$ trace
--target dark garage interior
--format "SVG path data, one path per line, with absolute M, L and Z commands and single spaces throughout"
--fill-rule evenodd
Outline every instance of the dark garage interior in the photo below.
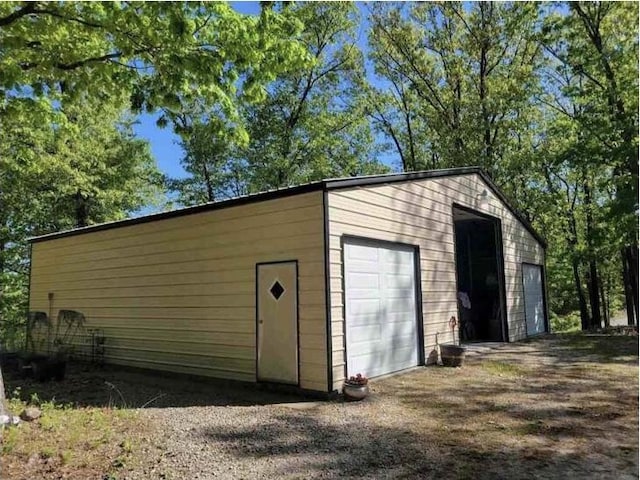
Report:
M 459 329 L 461 342 L 498 341 L 507 341 L 506 321 L 504 303 L 504 271 L 502 255 L 502 245 L 499 220 L 468 209 L 456 206 L 453 211 L 455 235 L 456 269 L 458 291 Z

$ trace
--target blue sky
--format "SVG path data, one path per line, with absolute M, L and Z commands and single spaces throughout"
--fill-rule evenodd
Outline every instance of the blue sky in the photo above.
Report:
M 153 154 L 161 171 L 170 176 L 176 178 L 186 176 L 186 172 L 181 168 L 180 161 L 184 153 L 178 144 L 179 139 L 172 131 L 170 127 L 160 128 L 156 125 L 158 114 L 143 114 L 138 117 L 138 122 L 134 128 L 136 135 L 141 138 L 148 140 Z M 366 53 L 367 43 L 366 33 L 368 25 L 366 18 L 366 8 L 363 2 L 357 2 L 362 15 L 358 44 L 362 50 Z M 231 2 L 232 6 L 241 13 L 248 14 L 258 14 L 260 9 L 259 2 Z M 393 158 L 386 157 L 380 160 L 391 165 Z

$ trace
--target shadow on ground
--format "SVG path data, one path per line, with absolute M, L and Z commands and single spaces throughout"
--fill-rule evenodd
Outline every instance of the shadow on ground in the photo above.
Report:
M 619 473 L 615 478 L 624 478 L 624 470 L 632 472 L 635 465 L 632 448 L 621 453 L 629 459 L 621 458 L 617 446 L 611 446 L 600 454 L 603 459 L 599 461 L 589 461 L 569 449 L 534 448 L 517 440 L 500 444 L 481 442 L 485 437 L 476 432 L 452 429 L 451 431 L 406 429 L 359 423 L 343 426 L 331 425 L 310 416 L 303 417 L 297 414 L 285 414 L 275 417 L 273 423 L 258 430 L 253 428 L 239 429 L 202 428 L 205 443 L 216 442 L 237 461 L 258 465 L 260 473 L 255 478 L 314 478 L 318 476 L 349 478 L 414 478 L 481 479 L 574 478 L 605 478 L 606 474 Z M 607 453 L 617 460 L 607 458 Z
M 7 375 L 7 392 L 19 386 L 23 398 L 35 393 L 39 398 L 85 406 L 147 407 L 140 416 L 156 432 L 142 444 L 145 466 L 122 473 L 121 478 L 335 478 L 403 478 L 490 479 L 638 478 L 638 337 L 553 335 L 526 342 L 501 345 L 468 359 L 462 368 L 429 367 L 371 382 L 372 396 L 364 402 L 301 402 L 302 397 L 258 390 L 256 386 L 108 367 L 102 369 L 73 364 L 65 381 L 41 384 Z
M 24 400 L 29 400 L 35 394 L 40 400 L 85 407 L 108 407 L 131 408 L 149 407 L 238 406 L 263 405 L 318 400 L 257 387 L 253 384 L 141 370 L 109 365 L 100 366 L 76 362 L 69 362 L 66 378 L 62 381 L 38 382 L 30 378 L 23 378 L 16 370 L 10 369 L 5 373 L 6 392 L 9 397 L 18 387 L 20 397 Z
M 252 384 L 133 369 L 115 366 L 98 366 L 82 363 L 70 363 L 65 381 L 40 383 L 28 378 L 22 378 L 15 370 L 9 369 L 4 371 L 7 395 L 11 395 L 15 389 L 19 387 L 21 397 L 27 401 L 34 393 L 42 400 L 50 400 L 82 406 L 111 406 L 136 408 L 144 406 L 159 407 L 218 406 L 242 406 L 274 404 L 318 400 L 265 389 Z M 544 387 L 546 391 L 563 390 L 567 379 L 574 375 L 583 375 L 579 370 L 569 371 L 567 367 L 577 367 L 595 362 L 625 365 L 638 365 L 638 338 L 625 336 L 585 335 L 550 335 L 532 341 L 504 344 L 486 353 L 470 359 L 471 363 L 498 358 L 513 365 L 546 366 Z M 465 386 L 465 390 L 479 396 L 490 396 L 494 393 L 492 388 L 485 389 L 471 384 Z M 542 387 L 529 379 L 521 388 L 523 393 L 529 392 L 534 395 Z M 573 386 L 589 392 L 597 386 L 595 381 Z M 453 391 L 447 395 L 454 395 L 458 393 Z

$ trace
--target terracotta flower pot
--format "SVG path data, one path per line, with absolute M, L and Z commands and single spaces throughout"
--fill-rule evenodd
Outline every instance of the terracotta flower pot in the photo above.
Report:
M 465 356 L 465 347 L 449 344 L 443 344 L 445 345 L 440 345 L 440 349 L 442 361 L 444 366 L 451 367 L 456 367 L 461 366 L 464 360 Z

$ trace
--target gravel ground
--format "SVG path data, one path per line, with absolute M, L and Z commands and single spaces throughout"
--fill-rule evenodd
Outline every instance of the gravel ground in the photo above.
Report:
M 137 411 L 144 426 L 135 448 L 135 458 L 116 473 L 118 479 L 169 479 L 376 478 L 505 479 L 545 478 L 630 479 L 638 477 L 638 338 L 603 336 L 552 336 L 529 343 L 503 344 L 475 350 L 462 368 L 428 367 L 371 382 L 371 396 L 362 402 L 304 400 L 299 397 L 258 390 L 254 387 L 106 368 L 98 371 L 73 368 L 65 382 L 45 384 L 19 383 L 25 396 L 36 390 L 40 397 L 92 407 L 117 406 Z
M 147 444 L 147 457 L 156 459 L 137 472 L 131 472 L 131 478 L 222 479 L 321 478 L 530 478 L 534 473 L 537 478 L 637 478 L 638 460 L 637 339 L 617 338 L 604 349 L 605 356 L 599 356 L 598 338 L 576 345 L 552 339 L 530 343 L 501 345 L 471 357 L 463 368 L 449 369 L 430 367 L 372 382 L 372 394 L 365 402 L 296 402 L 287 397 L 262 398 L 259 405 L 239 405 L 232 401 L 211 407 L 156 408 L 144 410 L 143 415 L 158 428 L 163 441 Z
M 261 478 L 389 478 L 412 477 L 429 471 L 432 458 L 420 459 L 423 453 L 417 439 L 413 418 L 400 416 L 397 405 L 374 397 L 364 403 L 323 403 L 313 402 L 244 407 L 202 407 L 155 409 L 145 410 L 144 415 L 161 426 L 164 441 L 150 449 L 160 453 L 160 461 L 143 469 L 139 478 L 151 477 L 207 479 L 212 478 L 244 479 Z

